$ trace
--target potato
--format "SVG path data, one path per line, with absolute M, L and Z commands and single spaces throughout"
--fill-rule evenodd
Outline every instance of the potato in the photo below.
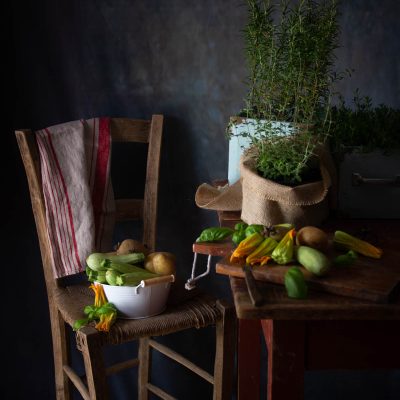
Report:
M 162 275 L 166 275 L 175 274 L 176 270 L 176 258 L 174 254 L 166 252 L 156 252 L 149 254 L 146 258 L 145 263 L 145 267 L 148 271 Z
M 120 243 L 117 248 L 117 254 L 120 255 L 124 255 L 132 253 L 142 253 L 146 255 L 149 253 L 149 252 L 145 245 L 139 241 L 138 241 L 134 239 L 126 239 Z
M 154 256 L 154 253 L 152 253 L 145 259 L 144 268 L 150 272 L 155 273 L 152 257 L 150 259 L 149 257 L 153 254 Z
M 308 246 L 323 252 L 327 251 L 329 244 L 328 237 L 326 233 L 322 230 L 316 227 L 312 226 L 307 226 L 302 228 L 297 232 L 296 237 L 296 243 L 299 247 L 301 245 Z

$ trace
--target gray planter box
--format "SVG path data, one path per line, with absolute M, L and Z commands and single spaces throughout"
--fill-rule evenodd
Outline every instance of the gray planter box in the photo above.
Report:
M 339 210 L 342 215 L 354 218 L 400 218 L 400 150 L 397 150 L 386 155 L 379 151 L 367 153 L 356 152 L 345 154 L 343 161 L 339 165 L 339 191 L 338 202 Z

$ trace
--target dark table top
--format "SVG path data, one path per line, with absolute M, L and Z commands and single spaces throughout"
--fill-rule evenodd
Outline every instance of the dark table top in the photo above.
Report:
M 400 320 L 400 298 L 389 304 L 379 304 L 366 301 L 362 301 L 348 297 L 340 296 L 310 290 L 307 299 L 301 300 L 288 298 L 285 288 L 282 286 L 259 281 L 257 284 L 264 298 L 264 305 L 257 307 L 253 306 L 248 293 L 246 284 L 244 278 L 229 277 L 235 306 L 237 315 L 239 319 L 265 319 L 288 320 L 394 320 Z

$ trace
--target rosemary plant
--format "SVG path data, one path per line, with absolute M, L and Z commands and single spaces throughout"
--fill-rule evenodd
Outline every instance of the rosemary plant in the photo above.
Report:
M 267 122 L 257 123 L 256 133 L 251 138 L 252 148 L 256 150 L 258 172 L 266 178 L 279 180 L 286 184 L 297 184 L 301 182 L 305 171 L 309 165 L 316 145 L 325 140 L 329 130 L 331 90 L 332 84 L 338 77 L 334 70 L 334 51 L 338 46 L 339 26 L 337 21 L 338 11 L 337 0 L 279 0 L 247 0 L 248 12 L 248 21 L 244 31 L 249 72 L 247 83 L 249 88 L 244 109 L 240 115 L 244 117 Z M 276 121 L 291 122 L 291 135 L 276 124 Z

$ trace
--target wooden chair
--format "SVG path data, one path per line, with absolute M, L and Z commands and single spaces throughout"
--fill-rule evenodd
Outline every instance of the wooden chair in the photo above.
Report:
M 28 179 L 31 201 L 39 240 L 50 312 L 55 370 L 55 379 L 57 399 L 70 399 L 72 395 L 70 388 L 71 381 L 84 399 L 108 399 L 107 376 L 131 367 L 139 365 L 138 376 L 139 399 L 145 400 L 151 392 L 164 399 L 174 398 L 150 382 L 151 351 L 156 350 L 178 362 L 197 374 L 213 385 L 213 399 L 231 399 L 235 340 L 235 320 L 234 309 L 208 296 L 201 294 L 192 295 L 184 300 L 171 301 L 165 312 L 157 316 L 138 320 L 117 320 L 108 333 L 99 332 L 93 327 L 84 327 L 76 333 L 77 348 L 82 352 L 85 368 L 85 377 L 80 377 L 71 366 L 69 356 L 69 336 L 66 324 L 72 325 L 76 319 L 82 318 L 83 306 L 94 303 L 87 284 L 66 285 L 64 279 L 55 279 L 52 272 L 50 245 L 47 234 L 44 198 L 43 199 L 38 150 L 33 132 L 28 130 L 16 131 L 16 136 Z M 151 250 L 155 250 L 156 234 L 157 196 L 161 142 L 163 125 L 163 115 L 153 115 L 151 120 L 111 119 L 111 134 L 114 142 L 135 142 L 148 143 L 148 151 L 144 199 L 116 199 L 117 220 L 143 219 L 143 242 Z M 157 342 L 153 337 L 164 335 L 190 328 L 200 328 L 211 325 L 216 325 L 216 347 L 214 373 L 210 374 L 171 349 Z M 138 358 L 106 367 L 101 350 L 104 345 L 117 345 L 138 339 L 139 343 Z

